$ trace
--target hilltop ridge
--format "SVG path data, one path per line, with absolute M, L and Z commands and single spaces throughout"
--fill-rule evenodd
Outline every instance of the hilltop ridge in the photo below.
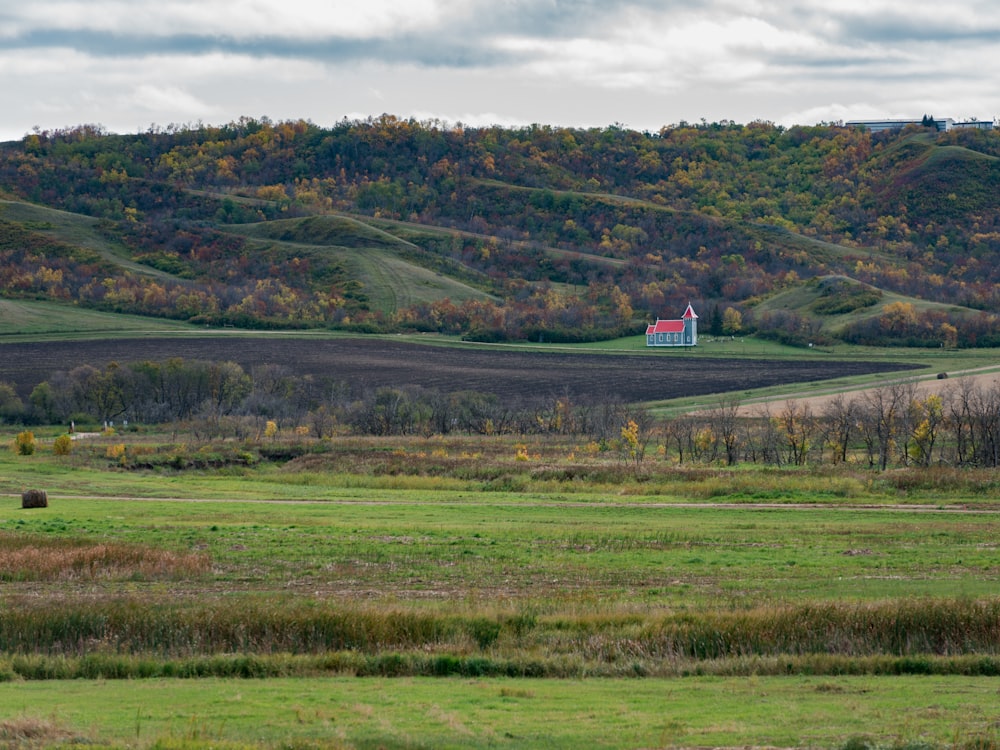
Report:
M 995 342 L 993 311 L 1000 302 L 1000 131 L 910 126 L 885 133 L 838 126 L 780 128 L 769 123 L 680 125 L 649 134 L 613 127 L 598 129 L 449 127 L 386 116 L 323 128 L 311 123 L 244 119 L 228 124 L 115 136 L 92 127 L 36 133 L 0 146 L 0 296 L 60 300 L 99 310 L 243 327 L 322 327 L 361 331 L 427 330 L 485 340 L 585 341 L 636 333 L 649 320 L 673 315 L 694 300 L 708 328 L 720 328 L 724 309 L 739 311 L 744 329 L 801 343 L 821 333 L 863 342 L 969 346 Z M 875 307 L 865 320 L 833 320 L 822 308 L 777 306 L 768 301 L 809 281 L 837 275 L 890 295 L 904 310 Z

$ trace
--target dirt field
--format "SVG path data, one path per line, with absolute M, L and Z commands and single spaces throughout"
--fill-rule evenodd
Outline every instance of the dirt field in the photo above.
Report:
M 1000 382 L 1000 372 L 994 366 L 972 371 L 951 374 L 947 379 L 937 379 L 933 376 L 917 383 L 917 393 L 922 399 L 931 394 L 944 395 L 948 390 L 960 388 L 965 384 L 971 384 L 975 387 L 991 388 Z M 835 392 L 827 394 L 798 397 L 793 396 L 770 401 L 753 401 L 745 403 L 740 407 L 740 415 L 751 416 L 759 415 L 766 407 L 772 415 L 783 409 L 786 403 L 793 402 L 798 408 L 807 403 L 812 414 L 822 414 L 830 402 L 838 396 Z M 861 398 L 872 389 L 858 389 L 842 394 L 846 399 Z M 905 380 L 905 373 L 901 373 L 898 379 Z M 886 382 L 898 380 L 894 376 Z
M 444 392 L 467 390 L 495 393 L 503 398 L 530 401 L 546 400 L 567 394 L 579 404 L 617 398 L 631 403 L 707 394 L 870 373 L 899 371 L 901 365 L 858 361 L 798 362 L 742 359 L 712 360 L 667 354 L 658 356 L 523 352 L 494 349 L 467 349 L 426 346 L 383 339 L 343 339 L 312 341 L 298 339 L 205 337 L 185 339 L 169 338 L 114 339 L 97 341 L 0 344 L 0 381 L 13 382 L 24 399 L 35 386 L 55 373 L 86 364 L 101 367 L 109 362 L 158 361 L 176 357 L 192 360 L 236 361 L 249 372 L 260 365 L 285 365 L 293 374 L 349 383 L 355 389 L 413 385 Z

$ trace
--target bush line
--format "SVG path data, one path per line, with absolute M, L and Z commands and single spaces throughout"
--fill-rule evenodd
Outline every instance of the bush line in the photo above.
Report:
M 185 605 L 131 598 L 100 602 L 23 601 L 0 612 L 0 654 L 35 654 L 81 658 L 94 654 L 153 654 L 163 658 L 190 658 L 220 654 L 318 654 L 348 652 L 371 655 L 419 650 L 460 655 L 479 653 L 494 657 L 534 653 L 546 658 L 579 657 L 589 663 L 626 664 L 789 656 L 898 657 L 989 655 L 1000 653 L 1000 599 L 976 600 L 924 599 L 855 604 L 829 603 L 776 606 L 740 611 L 546 618 L 530 614 L 459 615 L 404 610 L 384 611 L 341 607 L 312 601 L 300 602 L 279 598 L 249 598 Z
M 889 676 L 918 675 L 994 677 L 1000 675 L 1000 658 L 993 656 L 848 657 L 823 655 L 705 660 L 649 660 L 606 664 L 577 658 L 498 658 L 483 656 L 395 652 L 375 655 L 352 652 L 338 652 L 320 655 L 223 655 L 170 659 L 147 655 L 92 654 L 80 657 L 40 655 L 11 656 L 0 659 L 0 682 L 85 679 L 93 680 L 173 678 L 178 679 L 220 678 L 253 679 L 339 675 L 362 677 L 489 677 L 562 679 L 605 678 L 665 678 L 767 676 Z

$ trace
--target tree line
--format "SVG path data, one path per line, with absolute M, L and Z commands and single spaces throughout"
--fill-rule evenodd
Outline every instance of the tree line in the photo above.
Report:
M 613 399 L 601 404 L 572 405 L 568 396 L 504 401 L 494 394 L 471 391 L 445 392 L 408 385 L 370 389 L 337 380 L 295 375 L 282 365 L 261 365 L 247 371 L 235 362 L 213 362 L 172 358 L 164 361 L 114 362 L 100 368 L 88 364 L 58 372 L 33 388 L 26 403 L 21 400 L 12 384 L 0 382 L 0 422 L 34 424 L 86 424 L 113 427 L 173 424 L 204 436 L 243 439 L 261 432 L 268 421 L 282 429 L 324 439 L 346 433 L 387 436 L 462 433 L 485 435 L 588 434 L 599 440 L 614 437 L 624 420 L 648 421 L 642 410 Z
M 916 381 L 908 380 L 887 384 L 853 395 L 837 394 L 816 410 L 806 402 L 789 401 L 779 407 L 771 404 L 746 409 L 737 398 L 722 397 L 717 406 L 701 414 L 682 415 L 659 424 L 663 453 L 675 456 L 677 461 L 734 464 L 744 463 L 799 466 L 825 463 L 835 465 L 851 462 L 882 470 L 892 467 L 940 465 L 994 467 L 1000 465 L 1000 382 L 986 386 L 964 379 L 942 387 L 940 393 L 924 393 Z
M 23 404 L 12 385 L 0 382 L 0 421 L 11 423 L 79 423 L 123 427 L 130 424 L 171 424 L 203 437 L 247 439 L 260 434 L 268 423 L 285 432 L 321 439 L 344 435 L 559 435 L 585 438 L 638 466 L 655 455 L 679 463 L 792 465 L 859 463 L 882 471 L 892 466 L 1000 466 L 1000 382 L 985 386 L 966 378 L 942 385 L 939 393 L 925 393 L 913 379 L 891 383 L 854 395 L 836 395 L 815 409 L 804 401 L 749 407 L 726 395 L 707 411 L 657 419 L 645 408 L 610 399 L 586 403 L 575 402 L 570 394 L 555 394 L 530 401 L 503 400 L 491 393 L 463 391 L 449 393 L 412 386 L 360 389 L 339 381 L 294 376 L 283 366 L 265 365 L 247 372 L 237 363 L 193 361 L 176 358 L 160 362 L 112 363 L 102 368 L 85 365 L 58 373 L 36 386 Z

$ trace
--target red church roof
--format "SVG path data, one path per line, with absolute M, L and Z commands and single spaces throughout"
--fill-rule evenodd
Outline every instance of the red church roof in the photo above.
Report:
M 655 324 L 648 325 L 646 333 L 649 335 L 657 333 L 682 333 L 684 330 L 684 324 L 683 320 L 657 320 Z M 687 313 L 684 314 L 687 318 Z
M 695 313 L 690 303 L 689 303 L 681 319 L 696 319 L 699 317 Z

